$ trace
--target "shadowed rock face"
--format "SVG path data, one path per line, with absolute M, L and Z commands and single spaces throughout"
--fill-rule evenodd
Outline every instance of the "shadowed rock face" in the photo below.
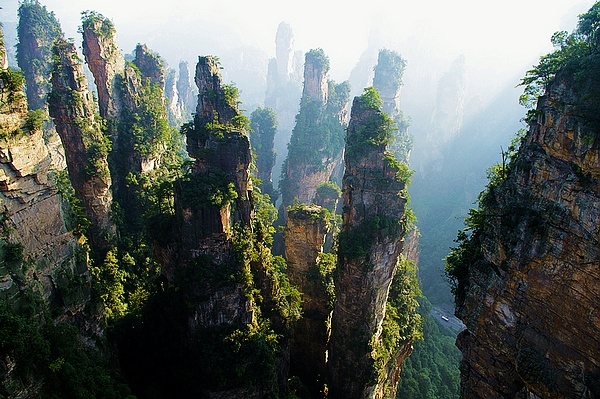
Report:
M 339 239 L 337 275 L 335 285 L 336 300 L 332 320 L 332 328 L 329 352 L 329 390 L 331 398 L 378 398 L 395 391 L 401 362 L 410 352 L 412 345 L 408 343 L 400 348 L 384 367 L 385 371 L 377 371 L 372 352 L 380 338 L 389 289 L 397 267 L 398 258 L 403 247 L 404 226 L 399 222 L 404 216 L 406 199 L 400 194 L 404 188 L 404 183 L 396 178 L 397 169 L 385 159 L 385 143 L 373 144 L 369 138 L 376 138 L 383 122 L 382 111 L 368 104 L 363 96 L 355 98 L 348 130 L 345 159 L 346 168 L 343 180 L 343 224 Z
M 114 230 L 114 226 L 110 219 L 110 210 L 112 201 L 111 180 L 107 161 L 108 143 L 101 130 L 95 114 L 95 106 L 91 95 L 87 89 L 87 82 L 75 48 L 74 44 L 66 41 L 56 41 L 54 51 L 57 60 L 52 75 L 52 90 L 49 96 L 49 111 L 64 147 L 69 175 L 77 197 L 81 200 L 86 216 L 91 223 L 90 240 L 96 248 L 106 248 L 110 245 L 107 239 Z
M 193 126 L 187 132 L 188 151 L 194 162 L 190 175 L 177 185 L 175 202 L 177 219 L 180 225 L 180 247 L 179 254 L 181 267 L 186 267 L 207 257 L 220 270 L 230 267 L 236 270 L 241 266 L 235 261 L 232 245 L 232 230 L 234 223 L 239 222 L 248 228 L 253 212 L 249 168 L 251 160 L 249 139 L 245 131 L 235 124 L 235 118 L 241 114 L 222 82 L 217 61 L 211 57 L 200 57 L 197 66 L 195 79 L 199 92 L 197 111 Z M 193 317 L 193 326 L 207 327 L 215 325 L 237 325 L 252 322 L 252 305 L 246 298 L 241 284 L 235 283 L 222 288 L 207 286 L 198 288 L 198 292 L 191 294 L 201 299 Z
M 50 89 L 50 73 L 52 66 L 52 45 L 54 40 L 59 39 L 63 36 L 60 26 L 53 12 L 49 12 L 45 7 L 36 2 L 23 2 L 19 7 L 19 16 L 18 33 L 19 41 L 17 45 L 17 61 L 26 79 L 26 90 L 27 98 L 30 109 L 45 109 L 47 96 Z
M 517 398 L 591 398 L 600 396 L 600 315 L 598 311 L 598 298 L 600 294 L 600 232 L 598 221 L 600 214 L 600 162 L 597 123 L 593 123 L 581 110 L 581 96 L 587 89 L 574 91 L 571 78 L 560 75 L 538 101 L 539 115 L 523 142 L 509 177 L 488 193 L 486 223 L 478 241 L 481 255 L 469 266 L 467 276 L 458 283 L 457 314 L 468 327 L 458 338 L 458 345 L 463 353 L 461 368 L 462 396 L 468 398 L 512 397 Z
M 290 282 L 299 288 L 302 293 L 303 316 L 295 325 L 293 338 L 290 347 L 290 354 L 291 374 L 299 377 L 315 397 L 322 395 L 326 376 L 326 358 L 327 344 L 329 337 L 329 324 L 331 315 L 330 300 L 325 283 L 325 278 L 322 274 L 318 265 L 320 256 L 327 256 L 322 253 L 326 235 L 329 231 L 327 212 L 319 206 L 312 205 L 295 207 L 289 211 L 286 227 L 283 234 L 285 245 L 285 255 L 287 262 L 287 272 Z

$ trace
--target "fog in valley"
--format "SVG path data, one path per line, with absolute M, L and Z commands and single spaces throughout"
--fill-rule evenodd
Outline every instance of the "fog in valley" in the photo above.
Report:
M 310 49 L 322 48 L 330 60 L 330 78 L 338 83 L 349 79 L 353 97 L 372 84 L 373 70 L 379 49 L 385 48 L 397 51 L 407 61 L 401 97 L 401 110 L 410 121 L 409 133 L 415 138 L 409 164 L 415 171 L 410 189 L 421 235 L 420 273 L 424 292 L 434 304 L 451 303 L 451 297 L 443 275 L 443 259 L 468 210 L 486 183 L 485 169 L 501 160 L 501 151 L 524 124 L 521 120 L 527 111 L 517 102 L 521 93 L 520 80 L 541 55 L 553 50 L 549 39 L 556 30 L 569 30 L 576 25 L 577 16 L 589 8 L 593 1 L 510 1 L 487 3 L 473 0 L 402 2 L 391 3 L 379 0 L 357 6 L 349 3 L 305 1 L 295 3 L 268 1 L 245 2 L 230 0 L 202 3 L 187 0 L 168 3 L 137 1 L 46 0 L 42 3 L 57 16 L 67 37 L 80 46 L 79 28 L 82 10 L 94 10 L 110 18 L 115 24 L 119 44 L 125 54 L 131 53 L 137 43 L 143 43 L 156 52 L 175 70 L 180 61 L 188 61 L 192 71 L 199 55 L 216 55 L 221 59 L 224 80 L 235 84 L 241 91 L 242 108 L 249 113 L 266 102 L 268 60 L 276 56 L 276 33 L 281 22 L 289 24 L 293 37 L 291 44 L 297 56 L 289 64 L 291 78 L 296 80 L 296 92 L 291 91 L 289 104 L 299 104 L 302 75 L 303 54 Z M 276 187 L 294 121 L 295 110 L 279 116 L 279 130 L 276 142 L 277 159 L 272 178 Z M 9 55 L 9 62 L 14 68 L 18 1 L 3 1 L 1 13 Z
M 343 81 L 350 84 L 351 99 L 362 94 L 365 87 L 374 86 L 374 70 L 381 49 L 391 50 L 405 61 L 399 105 L 401 115 L 393 121 L 407 121 L 412 148 L 405 158 L 413 172 L 409 189 L 410 205 L 416 216 L 418 232 L 418 277 L 424 297 L 413 301 L 423 317 L 423 340 L 417 342 L 411 359 L 405 363 L 399 397 L 457 398 L 459 381 L 458 364 L 460 354 L 454 346 L 456 336 L 464 326 L 453 314 L 454 303 L 449 282 L 444 272 L 445 259 L 471 207 L 476 207 L 478 196 L 488 182 L 485 170 L 502 161 L 503 153 L 520 130 L 528 128 L 524 120 L 527 109 L 518 102 L 523 90 L 521 80 L 543 55 L 554 50 L 550 39 L 556 31 L 572 31 L 577 24 L 577 18 L 595 3 L 591 0 L 511 0 L 491 2 L 472 0 L 373 1 L 360 3 L 308 0 L 295 2 L 223 0 L 212 2 L 185 0 L 170 2 L 130 0 L 38 0 L 59 19 L 65 38 L 72 38 L 83 61 L 81 28 L 82 12 L 94 10 L 113 21 L 118 44 L 127 60 L 134 59 L 136 44 L 143 44 L 160 56 L 168 68 L 164 93 L 171 103 L 178 86 L 177 78 L 186 62 L 193 80 L 198 56 L 213 55 L 219 61 L 224 82 L 235 85 L 240 91 L 241 108 L 246 117 L 259 108 L 268 107 L 275 111 L 277 119 L 272 189 L 282 191 L 280 181 L 302 94 L 305 53 L 320 48 L 329 59 L 329 79 L 340 86 L 330 85 L 333 98 Z M 17 69 L 16 52 L 19 0 L 2 0 L 0 14 L 10 68 Z M 169 122 L 178 127 L 192 119 L 199 93 L 187 90 L 188 102 L 176 118 L 169 114 Z M 336 120 L 341 144 L 350 110 L 341 100 Z M 282 240 L 276 233 L 273 254 L 281 255 Z M 427 395 L 408 386 L 412 380 L 423 390 L 435 385 Z M 329 172 L 329 179 L 344 168 L 341 162 Z M 287 202 L 278 195 L 279 223 L 283 219 L 280 205 Z M 391 267 L 400 267 L 396 256 Z M 86 69 L 89 81 L 94 82 L 90 71 Z

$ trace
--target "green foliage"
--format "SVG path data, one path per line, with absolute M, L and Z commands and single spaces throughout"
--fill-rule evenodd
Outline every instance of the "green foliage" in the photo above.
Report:
M 5 69 L 0 69 L 0 113 L 7 114 L 15 112 L 22 112 L 22 108 L 25 103 L 24 99 L 23 88 L 25 81 L 24 74 L 20 71 L 15 71 L 9 68 Z M 19 132 L 18 130 L 9 132 L 6 127 L 0 125 L 0 138 L 5 139 Z
M 400 112 L 394 119 L 397 129 L 393 134 L 389 145 L 388 150 L 393 153 L 396 158 L 402 162 L 408 163 L 409 161 L 410 152 L 412 151 L 414 139 L 413 135 L 408 132 L 411 121 Z
M 334 253 L 330 253 L 320 252 L 317 258 L 317 266 L 319 273 L 319 278 L 322 283 L 327 294 L 328 302 L 328 308 L 332 311 L 334 307 L 335 298 L 335 294 L 334 275 L 337 265 L 337 255 Z
M 372 86 L 365 88 L 362 95 L 355 99 L 356 102 L 354 106 L 356 106 L 358 112 L 366 110 L 379 110 L 383 105 L 383 101 L 380 96 L 378 91 Z
M 231 84 L 223 84 L 222 87 L 224 94 L 224 98 L 225 102 L 229 107 L 238 109 L 236 108 L 242 103 L 239 99 L 239 89 L 235 85 Z
M 116 32 L 115 28 L 113 24 L 110 20 L 99 13 L 94 11 L 87 10 L 82 12 L 81 13 L 82 25 L 82 29 L 80 33 L 85 30 L 88 30 L 96 33 L 101 37 L 108 38 L 112 37 Z
M 317 186 L 316 193 L 320 196 L 324 198 L 338 199 L 341 195 L 341 188 L 334 182 L 328 181 L 322 183 Z
M 53 176 L 58 191 L 63 201 L 62 205 L 63 213 L 63 219 L 65 222 L 67 229 L 72 231 L 77 236 L 84 235 L 91 222 L 86 217 L 80 199 L 75 194 L 75 192 L 68 175 L 68 171 L 65 169 L 54 173 Z
M 302 99 L 299 112 L 296 117 L 296 121 L 288 147 L 288 155 L 282 168 L 282 179 L 280 187 L 286 205 L 291 204 L 296 192 L 295 184 L 287 173 L 288 165 L 307 165 L 314 171 L 324 170 L 335 158 L 341 154 L 344 146 L 345 128 L 340 119 L 340 115 L 349 100 L 350 88 L 348 81 L 339 84 L 329 81 L 329 95 L 327 104 L 323 105 L 320 101 L 307 98 Z
M 479 240 L 480 234 L 482 233 L 485 221 L 485 211 L 481 209 L 469 209 L 469 216 L 465 219 L 466 228 L 457 232 L 457 238 L 453 241 L 458 245 L 451 249 L 445 260 L 445 271 L 451 284 L 451 290 L 459 302 L 463 298 L 466 293 L 466 288 L 464 283 L 468 275 L 469 267 L 479 260 L 482 256 Z
M 28 132 L 41 131 L 44 123 L 48 120 L 45 110 L 34 110 L 28 111 L 28 117 L 24 123 L 24 129 Z
M 458 364 L 462 355 L 455 344 L 455 336 L 446 329 L 440 326 L 430 314 L 432 305 L 423 296 L 420 300 L 420 307 L 419 311 L 424 321 L 423 326 L 423 333 L 424 339 L 416 342 L 411 356 L 404 361 L 402 373 L 396 398 L 409 399 L 459 399 L 459 374 Z
M 305 63 L 311 63 L 315 65 L 326 73 L 329 71 L 330 67 L 329 59 L 321 47 L 316 49 L 312 49 L 308 51 L 305 55 Z
M 77 336 L 77 330 L 74 326 L 64 323 L 53 324 L 47 323 L 35 313 L 16 313 L 5 300 L 0 300 L 0 354 L 4 356 L 9 355 L 15 362 L 15 375 L 27 382 L 44 381 L 39 396 L 52 399 L 82 399 L 87 398 L 110 399 L 132 398 L 127 387 L 113 374 L 116 367 L 107 357 L 96 350 L 80 342 Z
M 392 84 L 396 86 L 402 85 L 402 79 L 407 63 L 396 51 L 387 49 L 381 49 L 378 54 L 378 60 L 377 64 L 374 68 L 375 73 L 373 82 L 373 86 L 378 87 L 383 87 Z
M 575 89 L 585 90 L 585 94 L 581 96 L 580 103 L 574 105 L 588 118 L 598 124 L 600 121 L 597 115 L 600 108 L 600 91 L 592 82 L 596 81 L 600 75 L 597 66 L 600 59 L 600 44 L 598 31 L 600 27 L 600 3 L 596 3 L 585 13 L 580 15 L 577 28 L 570 34 L 565 31 L 555 32 L 551 40 L 555 48 L 554 51 L 541 57 L 539 63 L 527 72 L 526 76 L 522 79 L 521 84 L 524 88 L 524 92 L 519 101 L 527 107 L 533 108 L 538 97 L 544 93 L 548 86 L 559 73 L 568 76 L 572 76 Z M 531 110 L 528 114 L 528 123 L 534 123 L 536 116 L 535 111 Z
M 401 232 L 401 224 L 399 220 L 384 216 L 373 216 L 363 220 L 359 225 L 344 229 L 338 234 L 338 256 L 347 259 L 354 259 L 363 258 L 367 256 L 373 245 L 384 240 L 387 237 L 397 237 Z
M 90 267 L 90 271 L 94 279 L 95 287 L 100 297 L 106 317 L 110 318 L 117 317 L 121 317 L 127 312 L 127 305 L 125 301 L 125 289 L 124 285 L 129 275 L 120 266 L 117 257 L 115 249 L 108 251 L 103 262 L 99 265 Z
M 207 171 L 206 173 L 200 174 L 189 174 L 180 179 L 177 183 L 181 191 L 183 201 L 194 206 L 205 206 L 210 205 L 221 208 L 235 200 L 238 196 L 237 192 L 234 185 L 223 171 Z
M 353 131 L 349 131 L 346 144 L 346 150 L 349 157 L 357 157 L 369 153 L 375 147 L 387 147 L 390 143 L 393 136 L 393 132 L 397 130 L 397 127 L 392 119 L 385 113 L 381 111 L 383 103 L 376 89 L 372 87 L 367 87 L 361 96 L 355 98 L 352 109 L 353 114 L 362 116 L 360 124 Z
M 375 362 L 375 366 L 380 378 L 385 376 L 385 366 L 403 346 L 414 340 L 422 340 L 422 316 L 417 312 L 418 306 L 418 298 L 422 296 L 417 277 L 417 264 L 402 257 L 399 261 L 397 270 L 391 285 L 387 303 L 385 317 L 382 324 L 382 331 L 378 341 L 371 342 L 372 350 L 372 356 Z
M 30 109 L 41 109 L 45 108 L 46 95 L 50 90 L 49 76 L 52 65 L 52 43 L 63 36 L 60 25 L 53 12 L 48 12 L 45 6 L 41 5 L 38 0 L 26 0 L 21 2 L 18 10 L 19 22 L 17 30 L 19 39 L 17 46 L 17 62 L 27 80 L 27 93 Z
M 142 83 L 134 98 L 136 106 L 132 108 L 125 107 L 122 115 L 119 130 L 128 147 L 143 157 L 150 158 L 157 156 L 166 142 L 168 142 L 173 134 L 173 130 L 169 124 L 162 89 L 158 84 L 152 84 L 149 78 L 144 78 L 139 70 L 133 63 L 129 63 L 127 71 L 137 74 L 137 79 Z M 122 95 L 128 95 L 130 89 L 126 80 L 122 80 L 121 85 Z

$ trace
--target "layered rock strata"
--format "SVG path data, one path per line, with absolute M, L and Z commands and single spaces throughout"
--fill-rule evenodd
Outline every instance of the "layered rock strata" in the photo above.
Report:
M 110 218 L 112 200 L 111 181 L 107 160 L 109 145 L 108 139 L 104 135 L 95 111 L 95 105 L 91 94 L 87 88 L 87 79 L 73 43 L 62 40 L 55 42 L 54 53 L 56 60 L 52 74 L 52 90 L 49 96 L 49 111 L 65 149 L 68 171 L 75 193 L 82 202 L 86 218 L 90 221 L 90 240 L 93 246 L 100 249 L 105 249 L 110 245 L 109 238 L 114 232 L 114 226 Z
M 0 298 L 6 299 L 13 303 L 17 303 L 22 290 L 26 285 L 37 286 L 42 297 L 49 301 L 56 301 L 67 307 L 79 306 L 68 298 L 60 298 L 59 292 L 65 287 L 63 276 L 72 274 L 71 265 L 67 262 L 72 255 L 77 242 L 63 221 L 62 202 L 54 181 L 51 177 L 51 158 L 43 138 L 41 126 L 35 126 L 28 119 L 26 96 L 19 87 L 10 93 L 4 91 L 0 99 L 0 129 L 2 136 L 0 143 L 0 204 L 3 217 L 0 226 L 0 232 L 3 246 L 2 263 L 0 267 Z M 23 259 L 29 262 L 27 267 L 14 269 L 13 261 L 7 260 L 6 241 L 21 246 Z M 0 84 L 5 87 L 7 83 L 3 77 Z M 27 275 L 30 281 L 23 279 L 23 274 Z
M 476 236 L 474 256 L 464 276 L 458 279 L 456 312 L 468 329 L 459 335 L 458 345 L 463 353 L 461 368 L 461 396 L 467 398 L 591 398 L 600 396 L 600 317 L 597 298 L 600 294 L 600 230 L 597 225 L 600 214 L 600 162 L 598 137 L 599 131 L 595 113 L 582 112 L 582 95 L 596 84 L 588 82 L 588 88 L 574 90 L 572 77 L 562 74 L 557 77 L 538 101 L 537 116 L 524 140 L 508 177 L 485 195 L 485 223 Z
M 251 160 L 249 139 L 245 131 L 235 124 L 235 118 L 240 116 L 235 99 L 229 96 L 228 87 L 223 85 L 217 60 L 212 57 L 199 57 L 195 79 L 199 91 L 198 104 L 193 125 L 187 132 L 187 149 L 194 162 L 190 175 L 178 184 L 176 194 L 176 213 L 180 226 L 180 264 L 189 265 L 208 256 L 216 268 L 223 269 L 229 265 L 236 268 L 232 246 L 232 230 L 235 223 L 248 227 L 253 213 L 249 168 Z M 236 325 L 250 322 L 253 318 L 251 306 L 241 284 L 233 284 L 220 289 L 207 285 L 197 296 L 210 299 L 201 301 L 192 317 L 195 327 L 206 327 L 223 324 Z
M 403 248 L 405 197 L 405 184 L 397 177 L 398 169 L 386 154 L 386 140 L 380 140 L 390 119 L 380 110 L 375 90 L 354 99 L 346 143 L 345 163 L 346 167 L 343 182 L 343 199 L 344 205 L 342 230 L 339 236 L 335 291 L 336 298 L 332 320 L 329 354 L 329 398 L 373 398 L 394 397 L 401 362 L 411 352 L 411 342 L 396 343 L 393 355 L 376 363 L 377 348 L 382 338 L 382 327 L 391 283 L 397 269 L 398 258 Z
M 290 345 L 290 374 L 298 377 L 310 390 L 315 397 L 322 396 L 326 377 L 326 355 L 331 311 L 332 293 L 328 291 L 327 280 L 332 270 L 324 270 L 323 258 L 329 254 L 322 254 L 326 236 L 330 229 L 329 213 L 319 206 L 311 205 L 300 205 L 289 209 L 287 223 L 283 235 L 285 246 L 285 255 L 287 262 L 287 272 L 290 282 L 299 288 L 303 295 L 303 316 L 295 325 L 293 338 Z

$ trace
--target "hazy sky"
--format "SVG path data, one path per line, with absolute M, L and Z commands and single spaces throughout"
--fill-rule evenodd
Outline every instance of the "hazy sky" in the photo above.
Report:
M 321 0 L 284 1 L 266 0 L 215 0 L 210 2 L 193 0 L 172 0 L 165 2 L 150 0 L 39 0 L 59 18 L 67 37 L 73 37 L 78 45 L 82 41 L 77 31 L 82 10 L 95 10 L 112 19 L 116 26 L 119 43 L 124 52 L 130 53 L 137 43 L 144 43 L 164 57 L 172 67 L 183 59 L 194 65 L 198 55 L 222 55 L 240 47 L 255 48 L 254 62 L 266 66 L 267 59 L 275 54 L 275 33 L 280 22 L 287 21 L 294 31 L 295 48 L 304 51 L 321 46 L 330 58 L 330 77 L 338 82 L 348 79 L 350 72 L 370 43 L 399 51 L 408 61 L 405 79 L 422 80 L 429 77 L 430 82 L 413 82 L 413 84 L 434 86 L 440 76 L 459 55 L 465 55 L 472 90 L 492 92 L 508 84 L 515 86 L 526 70 L 532 66 L 541 55 L 551 50 L 550 37 L 557 30 L 573 30 L 577 15 L 588 10 L 595 1 L 589 0 L 373 0 L 359 3 Z M 16 21 L 17 0 L 0 0 L 0 21 Z M 236 83 L 244 93 L 242 82 Z
M 184 35 L 179 43 L 172 43 L 172 48 L 179 48 L 186 36 L 190 39 L 200 39 L 212 30 L 215 34 L 214 43 L 233 46 L 235 41 L 262 48 L 268 54 L 274 54 L 274 37 L 278 24 L 282 21 L 289 22 L 294 31 L 297 49 L 322 47 L 331 59 L 332 77 L 337 80 L 344 80 L 367 45 L 369 34 L 374 32 L 390 44 L 400 43 L 417 34 L 425 41 L 433 52 L 451 59 L 464 52 L 468 59 L 490 65 L 499 64 L 510 67 L 551 49 L 549 39 L 552 33 L 560 29 L 571 30 L 577 14 L 586 11 L 594 2 L 590 0 L 416 0 L 406 1 L 372 0 L 364 2 L 352 2 L 317 0 L 288 1 L 262 0 L 216 0 L 212 1 L 174 0 L 163 2 L 148 0 L 41 0 L 60 20 L 67 36 L 79 39 L 77 32 L 81 11 L 90 9 L 100 12 L 114 21 L 123 50 L 130 52 L 137 42 L 146 42 L 152 47 L 152 41 L 162 34 Z M 15 18 L 17 0 L 2 0 L 0 4 L 4 7 L 0 16 L 3 20 Z M 213 50 L 212 45 L 191 41 L 189 51 Z M 156 52 L 169 54 L 171 49 L 155 48 Z

